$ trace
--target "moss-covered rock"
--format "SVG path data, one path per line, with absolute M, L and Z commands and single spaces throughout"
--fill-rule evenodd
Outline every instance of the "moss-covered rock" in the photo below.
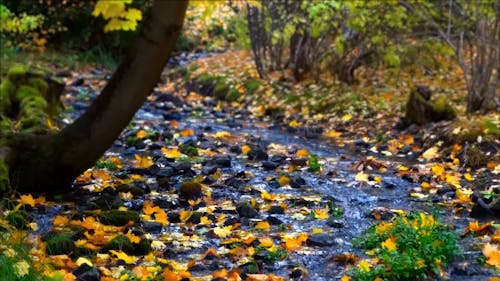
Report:
M 202 187 L 200 183 L 192 181 L 187 181 L 182 183 L 180 188 L 179 195 L 180 199 L 185 200 L 195 200 L 201 198 L 203 195 L 202 191 Z
M 72 253 L 76 251 L 76 247 L 73 240 L 72 235 L 68 233 L 50 233 L 45 236 L 46 246 L 46 251 L 48 255 L 53 255 L 68 254 Z
M 128 254 L 132 254 L 134 250 L 134 246 L 133 244 L 128 237 L 122 234 L 120 234 L 114 238 L 105 245 L 102 247 L 101 252 L 105 253 L 109 251 L 110 250 L 117 250 L 122 251 Z
M 9 176 L 9 170 L 8 166 L 5 162 L 1 161 L 0 162 L 0 197 L 2 197 L 5 195 L 10 193 L 11 191 Z
M 261 86 L 262 82 L 257 80 L 251 79 L 245 82 L 245 87 L 247 94 L 252 94 Z
M 232 87 L 227 93 L 225 99 L 225 100 L 230 101 L 234 101 L 238 100 L 241 95 L 240 94 L 238 90 L 234 87 Z
M 190 157 L 192 157 L 199 156 L 197 148 L 194 148 L 196 147 L 181 144 L 180 146 L 179 144 L 179 151 L 184 154 Z
M 100 221 L 101 223 L 109 225 L 122 226 L 126 225 L 131 221 L 135 223 L 139 222 L 140 218 L 137 212 L 132 211 L 110 210 L 111 211 L 106 211 L 102 213 L 100 217 Z
M 228 86 L 227 81 L 225 78 L 221 77 L 218 79 L 217 79 L 213 92 L 214 99 L 215 98 L 219 100 L 225 100 L 228 93 L 230 89 L 229 84 Z
M 144 255 L 148 254 L 151 250 L 151 240 L 144 238 L 142 238 L 139 243 L 135 244 L 134 245 L 134 251 L 130 254 L 137 255 Z
M 420 86 L 412 89 L 406 105 L 406 112 L 403 120 L 406 125 L 414 124 L 421 125 L 432 122 L 435 122 L 443 120 L 453 120 L 456 116 L 456 111 L 447 103 L 445 99 L 441 98 L 434 102 L 430 101 L 431 94 L 428 88 Z

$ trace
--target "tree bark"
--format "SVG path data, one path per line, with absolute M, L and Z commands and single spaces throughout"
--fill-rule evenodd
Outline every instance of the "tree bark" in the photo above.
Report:
M 15 136 L 9 140 L 9 154 L 6 159 L 9 166 L 11 183 L 12 187 L 18 191 L 37 193 L 48 193 L 68 190 L 73 180 L 86 169 L 92 166 L 99 158 L 112 144 L 133 117 L 135 113 L 145 101 L 157 83 L 174 47 L 181 30 L 188 1 L 184 0 L 154 0 L 151 15 L 147 18 L 134 43 L 108 83 L 86 112 L 72 124 L 68 126 L 58 133 L 46 136 Z

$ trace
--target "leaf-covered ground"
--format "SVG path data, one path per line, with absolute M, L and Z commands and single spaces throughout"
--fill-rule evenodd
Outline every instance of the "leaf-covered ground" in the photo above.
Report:
M 190 62 L 177 58 L 180 65 L 166 73 L 151 96 L 122 135 L 95 166 L 79 177 L 72 192 L 47 199 L 27 194 L 20 195 L 3 212 L 1 226 L 10 231 L 3 238 L 2 253 L 12 260 L 19 276 L 27 271 L 21 257 L 10 252 L 16 242 L 28 243 L 33 267 L 55 280 L 200 280 L 355 280 L 354 269 L 367 276 L 386 260 L 376 255 L 385 252 L 389 258 L 397 251 L 411 258 L 411 254 L 401 248 L 403 238 L 389 237 L 370 252 L 353 246 L 353 239 L 361 237 L 370 226 L 383 222 L 375 230 L 392 225 L 396 217 L 405 217 L 418 235 L 425 236 L 429 225 L 458 235 L 462 254 L 446 266 L 441 258 L 414 261 L 414 270 L 423 268 L 430 280 L 496 280 L 500 263 L 499 197 L 498 114 L 482 116 L 461 116 L 455 121 L 396 129 L 410 88 L 420 84 L 431 86 L 438 96 L 445 96 L 463 112 L 463 86 L 453 65 L 439 73 L 378 71 L 361 73 L 359 84 L 350 87 L 331 82 L 331 76 L 292 84 L 287 73 L 272 73 L 267 81 L 258 79 L 249 55 L 241 52 L 229 52 Z M 99 68 L 75 73 L 62 73 L 68 86 L 64 99 L 67 108 L 62 124 L 75 119 L 97 95 L 109 74 Z M 430 242 L 430 253 L 449 241 L 437 239 Z M 411 213 L 416 214 L 419 223 L 411 223 Z

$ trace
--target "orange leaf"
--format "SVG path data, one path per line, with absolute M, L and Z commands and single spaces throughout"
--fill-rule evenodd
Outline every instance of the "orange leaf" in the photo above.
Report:
M 247 145 L 243 145 L 241 149 L 242 154 L 247 154 L 251 151 L 251 147 Z
M 283 175 L 281 176 L 280 176 L 278 181 L 281 187 L 282 186 L 289 184 L 291 181 L 291 180 L 288 176 L 284 175 Z
M 35 201 L 32 196 L 33 195 L 30 194 L 26 195 L 21 195 L 20 198 L 20 202 L 26 205 L 30 205 L 32 207 L 36 206 L 35 205 Z
M 181 157 L 181 154 L 178 149 L 174 148 L 166 148 L 162 147 L 161 150 L 165 157 L 168 158 L 177 158 Z
M 296 156 L 300 158 L 303 158 L 308 156 L 309 154 L 308 150 L 306 149 L 300 149 L 296 152 Z
M 491 266 L 493 266 L 497 268 L 500 268 L 500 250 L 498 249 L 498 245 L 490 244 L 491 243 L 486 243 L 483 248 L 482 251 L 484 255 L 487 259 L 486 263 Z
M 147 138 L 149 135 L 149 133 L 143 130 L 139 130 L 136 134 L 136 137 L 140 139 Z
M 255 225 L 256 230 L 257 229 L 268 230 L 270 229 L 270 225 L 269 222 L 265 221 L 261 221 L 259 222 Z
M 226 277 L 228 273 L 226 269 L 223 269 L 219 271 L 213 271 L 212 274 L 213 279 L 221 278 L 222 279 Z
M 186 137 L 191 136 L 195 134 L 195 131 L 192 129 L 187 129 L 182 131 L 181 130 L 180 134 L 182 137 Z

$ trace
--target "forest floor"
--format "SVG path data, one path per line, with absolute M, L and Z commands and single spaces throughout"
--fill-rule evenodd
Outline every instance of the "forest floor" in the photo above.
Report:
M 441 72 L 411 71 L 360 71 L 357 85 L 347 86 L 333 82 L 332 77 L 311 78 L 298 83 L 292 82 L 288 73 L 273 73 L 265 80 L 259 79 L 249 55 L 244 52 L 227 52 L 203 58 L 176 57 L 153 93 L 121 136 L 96 165 L 78 178 L 71 193 L 49 198 L 21 195 L 16 210 L 4 210 L 8 220 L 1 220 L 3 228 L 14 223 L 12 213 L 26 209 L 27 230 L 35 265 L 49 276 L 59 275 L 70 280 L 183 280 L 347 280 L 375 280 L 376 276 L 403 280 L 424 278 L 420 273 L 426 273 L 428 280 L 498 280 L 500 264 L 499 176 L 499 113 L 470 116 L 464 114 L 464 86 L 459 77 L 459 70 L 451 66 Z M 409 91 L 415 85 L 428 85 L 438 97 L 446 97 L 460 113 L 456 120 L 403 128 L 399 125 Z M 67 85 L 63 100 L 66 107 L 60 127 L 77 118 L 98 94 L 111 73 L 93 66 L 73 72 L 60 72 Z M 398 232 L 379 231 L 382 225 L 389 229 L 397 224 L 398 218 L 403 218 L 417 236 L 429 237 L 432 247 L 413 251 L 401 247 L 404 239 Z M 454 251 L 446 233 L 454 233 L 460 248 L 459 255 L 446 264 L 447 251 Z M 355 241 L 365 236 L 370 228 L 377 245 L 363 249 Z M 407 265 L 397 262 L 408 258 Z

